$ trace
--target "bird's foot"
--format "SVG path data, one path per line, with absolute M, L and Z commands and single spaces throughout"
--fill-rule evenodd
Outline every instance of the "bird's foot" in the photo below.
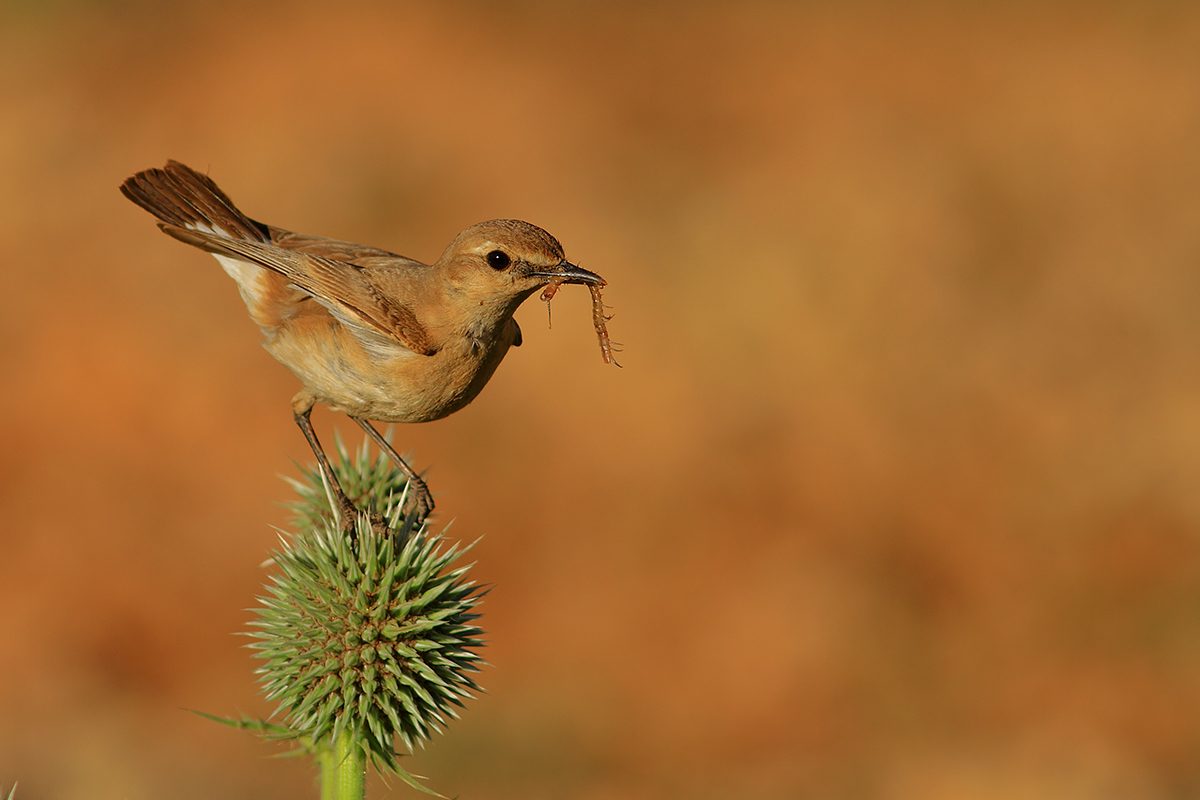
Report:
M 432 494 L 423 480 L 418 477 L 410 480 L 409 491 L 404 510 L 406 515 L 412 515 L 414 519 L 414 528 L 419 528 L 426 520 L 433 511 L 434 505 Z

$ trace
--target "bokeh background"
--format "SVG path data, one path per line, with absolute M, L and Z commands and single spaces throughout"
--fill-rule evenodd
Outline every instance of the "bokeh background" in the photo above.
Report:
M 1200 794 L 1200 8 L 1193 3 L 690 2 L 188 3 L 27 1 L 0 3 L 0 786 L 20 781 L 19 800 L 315 797 L 309 764 L 268 757 L 279 749 L 186 712 L 264 713 L 242 638 L 290 492 L 279 476 L 310 456 L 288 410 L 297 381 L 262 350 L 232 283 L 213 260 L 166 237 L 116 190 L 126 176 L 174 157 L 209 172 L 250 215 L 284 227 L 379 245 L 429 262 L 467 224 L 495 217 L 522 217 L 553 231 L 575 261 L 606 276 L 624 370 L 602 364 L 584 290 L 570 286 L 556 298 L 553 330 L 536 301 L 520 311 L 525 337 L 475 404 L 448 419 L 395 433 L 429 477 L 452 537 L 475 540 L 491 663 L 463 719 L 408 763 L 439 792 L 471 798 L 1183 798 Z M 318 410 L 318 431 L 358 438 L 346 419 Z M 372 784 L 373 797 L 415 797 L 405 786 Z

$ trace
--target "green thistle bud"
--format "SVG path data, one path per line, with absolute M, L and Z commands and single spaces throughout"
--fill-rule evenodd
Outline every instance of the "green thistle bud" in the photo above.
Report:
M 254 648 L 265 664 L 257 670 L 266 697 L 276 702 L 290 735 L 308 741 L 319 749 L 347 732 L 360 742 L 376 766 L 409 778 L 398 766 L 397 738 L 410 751 L 429 737 L 479 687 L 468 674 L 479 670 L 482 630 L 474 625 L 482 592 L 467 576 L 469 567 L 450 567 L 464 551 L 403 517 L 405 477 L 383 455 L 371 462 L 365 445 L 352 462 L 339 441 L 334 466 L 344 489 L 364 510 L 355 521 L 355 537 L 344 536 L 316 470 L 305 470 L 306 482 L 294 482 L 302 499 L 294 508 L 299 530 L 272 557 L 278 571 L 271 577 L 254 622 Z

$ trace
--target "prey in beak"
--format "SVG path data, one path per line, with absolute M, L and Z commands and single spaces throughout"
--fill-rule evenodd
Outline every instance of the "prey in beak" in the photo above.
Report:
M 614 352 L 620 352 L 620 345 L 611 341 L 608 334 L 606 324 L 613 316 L 604 314 L 606 307 L 603 303 L 600 290 L 606 285 L 606 281 L 597 274 L 577 266 L 563 259 L 551 270 L 531 272 L 532 276 L 548 278 L 547 283 L 539 298 L 547 303 L 548 321 L 550 320 L 550 302 L 557 292 L 559 287 L 564 284 L 578 284 L 587 286 L 591 295 L 594 327 L 597 333 L 604 361 L 618 367 L 622 366 L 614 359 Z

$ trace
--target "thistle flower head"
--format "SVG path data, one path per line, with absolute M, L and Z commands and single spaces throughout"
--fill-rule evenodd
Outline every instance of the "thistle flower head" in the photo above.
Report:
M 256 611 L 253 647 L 264 663 L 258 671 L 265 696 L 275 702 L 290 734 L 314 743 L 335 739 L 346 729 L 358 736 L 377 767 L 406 776 L 397 764 L 396 738 L 410 751 L 447 721 L 478 686 L 469 674 L 478 670 L 482 630 L 474 624 L 482 592 L 467 576 L 469 566 L 451 567 L 464 550 L 402 516 L 404 478 L 382 454 L 372 462 L 365 446 L 352 460 L 339 442 L 333 465 L 347 493 L 361 505 L 371 501 L 388 522 L 386 529 L 374 526 L 366 509 L 355 522 L 355 537 L 347 537 L 333 516 L 332 505 L 315 470 L 305 471 L 305 482 L 296 482 L 301 501 L 294 506 L 298 528 L 272 557 L 276 570 Z

